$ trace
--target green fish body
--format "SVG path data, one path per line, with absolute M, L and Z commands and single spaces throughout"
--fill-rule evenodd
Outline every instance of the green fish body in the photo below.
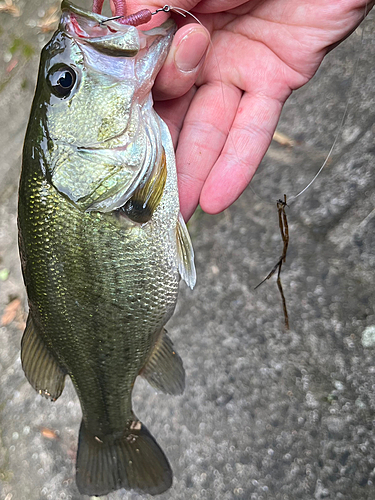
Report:
M 151 87 L 168 51 L 175 29 L 172 22 L 144 33 L 131 26 L 120 25 L 114 21 L 101 25 L 103 18 L 63 2 L 59 28 L 42 52 L 38 81 L 25 141 L 19 196 L 19 248 L 29 303 L 29 315 L 22 343 L 21 360 L 26 376 L 36 390 L 55 401 L 61 395 L 66 374 L 71 377 L 80 400 L 83 414 L 77 456 L 77 484 L 81 494 L 102 495 L 120 488 L 133 489 L 142 493 L 158 494 L 169 488 L 172 482 L 172 472 L 163 451 L 132 411 L 131 394 L 136 377 L 141 374 L 155 387 L 169 394 L 181 394 L 184 388 L 184 370 L 181 361 L 163 327 L 175 309 L 180 275 L 192 288 L 195 282 L 195 271 L 190 238 L 180 213 L 173 145 L 168 129 L 152 108 Z

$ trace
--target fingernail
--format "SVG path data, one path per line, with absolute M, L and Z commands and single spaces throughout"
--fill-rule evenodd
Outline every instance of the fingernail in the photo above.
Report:
M 178 69 L 185 72 L 190 72 L 194 70 L 198 67 L 208 48 L 209 44 L 209 37 L 206 31 L 201 29 L 193 29 L 181 40 L 176 50 L 174 60 L 175 58 L 175 63 Z

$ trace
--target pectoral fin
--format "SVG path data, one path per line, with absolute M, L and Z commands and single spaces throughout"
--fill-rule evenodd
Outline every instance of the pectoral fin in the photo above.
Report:
M 192 290 L 195 286 L 196 280 L 196 273 L 194 261 L 194 252 L 189 234 L 185 222 L 180 212 L 179 216 L 176 229 L 177 246 L 178 262 L 178 266 L 181 277 Z
M 162 197 L 166 181 L 167 175 L 166 161 L 165 152 L 163 151 L 160 162 L 152 175 L 134 191 L 132 197 L 128 200 L 124 206 L 119 209 L 120 214 L 124 214 L 132 221 L 140 223 L 146 223 L 151 219 L 154 212 L 158 206 Z
M 22 367 L 28 380 L 34 389 L 46 397 L 54 401 L 60 396 L 64 388 L 65 374 L 59 366 L 57 362 L 45 345 L 42 339 L 34 326 L 33 321 L 29 313 L 26 326 L 21 343 L 21 357 Z
M 140 373 L 153 387 L 167 394 L 177 395 L 183 392 L 185 385 L 185 373 L 182 361 L 180 357 L 173 347 L 173 343 L 164 330 L 163 330 L 147 362 Z

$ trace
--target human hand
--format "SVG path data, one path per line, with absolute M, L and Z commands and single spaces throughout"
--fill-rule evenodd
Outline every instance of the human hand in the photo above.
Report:
M 181 208 L 184 219 L 189 219 L 199 202 L 203 210 L 209 213 L 218 213 L 235 201 L 249 183 L 270 144 L 284 103 L 292 91 L 307 83 L 317 70 L 325 54 L 353 31 L 373 5 L 375 1 L 357 0 L 249 0 L 174 0 L 173 5 L 190 11 L 198 17 L 211 34 L 212 44 L 204 63 L 201 59 L 208 44 L 208 35 L 204 28 L 190 24 L 182 26 L 176 34 L 170 52 L 154 86 L 155 109 L 169 126 L 175 144 Z M 157 0 L 143 3 L 137 0 L 127 0 L 129 14 L 146 7 L 153 11 L 160 7 Z M 153 25 L 162 23 L 164 14 L 158 14 L 153 21 Z M 177 23 L 187 23 L 176 16 Z

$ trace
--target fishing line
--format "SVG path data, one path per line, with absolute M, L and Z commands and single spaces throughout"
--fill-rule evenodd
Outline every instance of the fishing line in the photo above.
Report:
M 283 242 L 283 253 L 276 264 L 271 271 L 255 288 L 256 289 L 272 276 L 278 269 L 277 280 L 277 284 L 282 301 L 285 327 L 288 331 L 289 327 L 289 320 L 286 301 L 281 282 L 281 274 L 282 264 L 285 263 L 289 240 L 289 234 L 287 218 L 285 211 L 285 207 L 287 206 L 287 198 L 284 193 L 284 201 L 278 200 L 277 205 L 280 231 Z M 345 108 L 333 143 L 325 160 L 311 181 L 299 192 L 289 200 L 289 203 L 293 202 L 300 196 L 305 193 L 318 177 L 332 155 L 334 149 L 341 133 L 347 114 L 351 95 L 357 72 L 358 65 L 360 58 L 360 52 L 358 48 L 358 53 L 354 65 Z M 362 48 L 365 29 L 363 26 L 359 48 Z M 366 4 L 363 19 L 366 18 L 368 2 Z M 251 188 L 254 194 L 258 196 L 252 188 Z M 369 214 L 371 216 L 375 209 Z
M 300 191 L 295 195 L 290 196 L 288 199 L 288 206 L 292 203 L 300 196 L 306 192 L 316 180 L 329 161 L 340 137 L 348 112 L 350 104 L 350 99 L 356 79 L 357 70 L 361 56 L 361 50 L 363 44 L 365 28 L 363 27 L 355 61 L 352 73 L 351 80 L 347 94 L 347 99 L 345 108 L 341 118 L 339 126 L 335 137 L 331 147 L 323 163 L 309 183 Z M 249 187 L 255 196 L 266 204 L 274 205 L 274 203 L 261 197 L 254 189 L 250 183 Z M 367 12 L 368 2 L 366 2 L 365 11 L 361 23 L 366 18 L 368 11 Z
M 338 141 L 347 116 L 350 102 L 350 98 L 353 88 L 361 54 L 360 49 L 363 44 L 365 30 L 363 27 L 358 52 L 353 69 L 351 82 L 349 87 L 346 105 L 335 137 L 331 147 L 323 163 L 309 183 L 300 191 L 295 195 L 288 197 L 289 204 L 294 202 L 299 197 L 307 191 L 316 180 L 329 161 L 332 155 Z M 186 18 L 189 14 L 199 25 L 204 26 L 202 22 L 192 13 L 182 8 L 167 4 L 162 7 L 157 9 L 153 12 L 148 11 L 149 15 L 153 16 L 164 11 L 166 13 L 173 12 Z M 225 100 L 223 84 L 219 61 L 211 38 L 209 43 L 215 62 L 221 84 L 221 90 L 224 108 L 225 108 Z M 255 196 L 262 201 L 268 204 L 274 204 L 274 203 L 261 197 L 254 189 L 250 182 L 249 186 Z M 238 158 L 239 158 L 233 138 L 230 132 L 231 128 L 228 127 L 227 132 L 228 140 L 232 142 L 232 146 Z M 115 16 L 102 21 L 101 24 L 114 20 L 119 20 L 128 16 Z M 368 12 L 368 1 L 366 4 L 363 19 L 365 19 Z M 140 12 L 127 17 L 135 17 L 139 14 L 144 13 L 141 10 Z M 142 21 L 139 15 L 140 25 L 147 21 L 146 20 Z
M 289 234 L 287 218 L 285 211 L 287 204 L 287 198 L 284 193 L 284 201 L 280 200 L 277 203 L 279 226 L 283 242 L 283 253 L 271 271 L 257 286 L 257 288 L 277 272 L 277 284 L 281 297 L 283 306 L 284 322 L 286 329 L 289 329 L 289 321 L 286 302 L 281 282 L 281 276 L 282 264 L 285 263 L 289 240 Z M 324 161 L 312 179 L 303 189 L 293 196 L 288 199 L 289 204 L 293 202 L 310 188 L 327 164 L 333 153 L 343 128 L 348 112 L 350 99 L 354 84 L 360 57 L 360 49 L 363 43 L 365 29 L 363 27 L 357 56 L 355 60 L 348 92 L 346 104 L 332 145 Z M 192 13 L 184 9 L 170 5 L 165 5 L 154 12 L 140 12 L 128 17 L 129 21 L 134 19 L 134 25 L 142 24 L 158 13 L 163 12 L 167 13 L 173 12 L 182 16 L 185 18 L 189 15 L 199 24 L 203 27 L 203 23 Z M 225 113 L 226 104 L 224 92 L 224 84 L 221 73 L 219 61 L 211 37 L 209 43 L 218 73 L 222 97 L 223 106 Z M 230 142 L 233 150 L 239 160 L 239 156 L 231 132 L 233 123 L 226 128 L 227 136 L 226 142 Z M 250 188 L 256 197 L 262 200 L 264 203 L 271 204 L 269 200 L 264 200 L 258 195 L 250 183 Z M 367 14 L 368 1 L 366 3 L 363 20 Z M 117 16 L 106 21 L 120 19 L 125 16 Z
M 365 28 L 362 29 L 360 43 L 352 74 L 352 79 L 349 87 L 347 101 L 337 132 L 331 147 L 323 163 L 312 179 L 302 190 L 288 198 L 289 204 L 293 202 L 308 190 L 318 177 L 327 164 L 331 157 L 338 141 L 348 113 L 351 93 L 353 89 L 354 84 L 361 53 L 360 50 L 363 44 Z M 173 12 L 186 18 L 189 14 L 199 25 L 204 26 L 202 22 L 192 13 L 180 7 L 166 4 L 162 7 L 157 9 L 153 12 L 147 11 L 150 17 L 162 12 L 168 13 Z M 143 13 L 147 10 L 143 10 L 138 13 L 128 16 L 121 15 L 108 18 L 100 23 L 101 24 L 114 20 L 120 20 L 126 17 L 130 22 L 134 16 L 135 21 L 133 25 L 138 25 L 147 22 L 146 17 L 142 17 Z M 225 108 L 225 100 L 222 77 L 219 63 L 211 37 L 209 42 L 219 75 L 219 80 L 221 83 L 221 90 L 224 108 Z M 231 127 L 227 131 L 228 140 L 232 142 L 232 146 L 238 158 L 239 158 L 233 138 L 230 133 Z M 255 191 L 250 183 L 250 188 L 255 196 L 267 204 L 271 204 L 271 202 L 263 198 Z M 368 6 L 369 2 L 367 0 L 365 7 L 363 18 L 364 20 L 368 12 Z
M 332 155 L 334 149 L 337 143 L 341 133 L 344 124 L 346 119 L 349 107 L 351 94 L 353 89 L 361 54 L 360 50 L 363 44 L 365 28 L 363 26 L 358 51 L 353 70 L 352 75 L 352 79 L 349 87 L 347 100 L 345 108 L 341 119 L 340 124 L 333 143 L 331 147 L 325 160 L 315 175 L 309 183 L 299 192 L 295 195 L 290 197 L 288 201 L 292 203 L 300 196 L 307 191 L 312 184 L 313 184 L 324 168 L 328 162 Z M 366 19 L 368 2 L 367 2 L 365 8 L 363 19 Z
M 305 193 L 310 188 L 327 164 L 331 157 L 341 134 L 348 112 L 352 92 L 356 79 L 357 71 L 361 54 L 360 49 L 363 44 L 365 28 L 362 28 L 361 37 L 357 54 L 353 68 L 351 80 L 347 94 L 346 104 L 332 145 L 322 165 L 309 183 L 300 191 L 295 195 L 289 198 L 287 203 L 287 197 L 284 193 L 284 201 L 278 200 L 277 205 L 279 222 L 279 226 L 283 242 L 283 253 L 276 264 L 268 275 L 254 288 L 257 288 L 272 276 L 277 270 L 277 284 L 282 301 L 285 328 L 289 330 L 289 320 L 286 301 L 281 282 L 281 276 L 282 264 L 285 263 L 289 240 L 289 234 L 287 216 L 285 212 L 285 208 L 295 201 L 299 197 Z M 221 75 L 220 66 L 211 38 L 210 40 L 210 46 L 213 50 L 213 56 L 218 71 L 224 109 L 226 105 L 223 86 L 223 81 Z M 179 8 L 165 6 L 162 10 L 166 12 L 173 11 L 182 15 L 187 14 L 194 18 L 199 24 L 203 25 L 194 15 L 189 12 Z M 227 138 L 231 143 L 233 149 L 238 159 L 238 155 L 231 131 L 231 127 L 228 127 L 227 134 Z M 254 190 L 250 183 L 250 187 L 255 196 L 270 205 L 270 201 L 263 200 Z M 367 12 L 368 1 L 367 1 L 363 17 L 365 19 Z
M 146 23 L 150 21 L 151 17 L 159 13 L 163 12 L 167 13 L 174 12 L 186 18 L 187 14 L 194 18 L 199 24 L 203 26 L 199 19 L 190 12 L 186 10 L 179 7 L 175 7 L 170 5 L 164 5 L 163 7 L 159 8 L 152 12 L 148 9 L 144 9 L 128 16 L 124 15 L 117 15 L 100 21 L 101 26 L 110 21 L 114 21 L 126 20 L 125 24 L 129 24 L 134 26 L 138 26 Z
M 225 111 L 225 102 L 224 89 L 221 71 L 219 61 L 211 37 L 210 33 L 209 45 L 213 55 L 216 65 L 219 77 L 219 81 L 221 82 L 220 88 L 221 90 L 224 109 Z M 175 7 L 166 5 L 161 10 L 165 12 L 172 11 L 177 13 L 181 15 L 186 18 L 188 14 L 199 23 L 203 27 L 204 27 L 203 23 L 194 15 L 189 11 L 186 10 L 179 7 Z M 228 127 L 227 131 L 228 138 L 230 135 L 230 130 Z M 169 10 L 165 10 L 167 7 Z M 203 65 L 204 66 L 205 62 Z
M 152 17 L 153 16 L 159 13 L 164 12 L 166 13 L 173 12 L 182 16 L 185 18 L 189 15 L 200 25 L 204 27 L 203 23 L 193 14 L 189 11 L 182 8 L 166 4 L 162 7 L 157 9 L 153 12 L 148 11 Z M 120 20 L 126 17 L 130 21 L 132 21 L 133 16 L 135 21 L 134 25 L 138 25 L 148 21 L 142 19 L 142 13 L 148 9 L 145 9 L 137 13 L 127 16 L 121 15 L 108 18 L 100 22 L 101 25 L 114 20 Z M 209 45 L 212 50 L 213 57 L 214 57 L 219 76 L 219 80 L 221 83 L 221 90 L 224 108 L 225 108 L 225 101 L 223 84 L 219 61 L 210 35 Z M 230 135 L 230 130 L 229 127 L 227 131 L 228 138 Z M 234 143 L 233 145 L 235 150 Z

